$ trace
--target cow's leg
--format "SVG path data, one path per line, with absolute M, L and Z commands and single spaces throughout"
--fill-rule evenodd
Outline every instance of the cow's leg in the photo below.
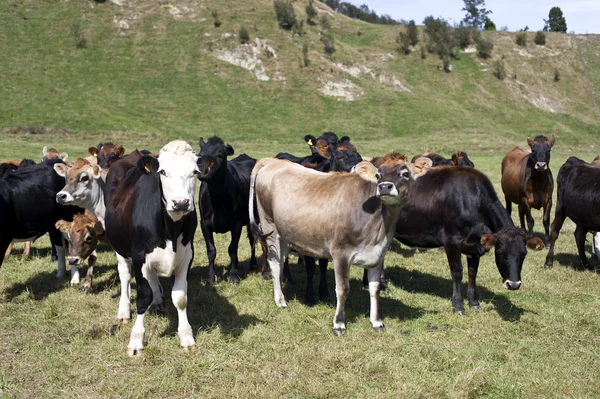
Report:
M 88 267 L 84 281 L 81 287 L 81 290 L 88 293 L 93 291 L 93 269 L 95 265 L 97 258 L 97 254 L 95 249 L 88 258 Z
M 135 255 L 132 264 L 136 281 L 137 291 L 136 299 L 137 313 L 134 325 L 131 331 L 128 347 L 128 352 L 129 356 L 138 355 L 144 347 L 143 343 L 145 330 L 144 323 L 144 317 L 153 300 L 152 290 L 148 281 L 143 275 L 142 271 L 144 256 Z
M 334 269 L 336 286 L 335 287 L 337 301 L 336 310 L 333 321 L 333 331 L 334 335 L 339 336 L 346 332 L 344 312 L 345 302 L 349 294 L 349 281 L 350 265 L 347 259 L 339 257 L 334 258 Z
M 64 278 L 66 274 L 65 251 L 65 244 L 63 235 L 53 226 L 49 231 L 50 240 L 56 250 L 58 261 L 58 270 L 56 276 L 59 280 L 60 279 Z M 71 270 L 72 276 L 73 279 L 73 270 Z
M 80 275 L 78 267 L 78 263 L 72 263 L 69 260 L 71 277 L 70 284 L 71 286 L 75 286 L 80 284 Z M 62 241 L 64 246 L 65 242 L 66 242 L 68 250 L 70 251 L 71 243 L 66 239 L 64 235 L 62 236 L 63 240 Z
M 509 215 L 510 217 L 512 213 L 512 202 L 505 196 L 506 209 Z
M 461 259 L 461 252 L 459 246 L 449 245 L 445 246 L 447 257 L 449 263 L 453 285 L 452 304 L 457 314 L 464 315 L 465 312 L 461 290 L 461 283 L 463 275 L 463 271 Z
M 593 244 L 595 259 L 600 259 L 600 232 L 594 232 L 593 239 Z
M 574 233 L 576 244 L 578 251 L 580 263 L 582 267 L 586 268 L 590 268 L 590 265 L 586 257 L 585 250 L 585 239 L 587 234 L 587 230 L 578 225 L 577 226 Z
M 518 205 L 519 217 L 520 225 L 523 230 L 526 230 L 525 221 L 525 211 L 523 203 Z
M 229 276 L 231 284 L 237 285 L 241 282 L 238 273 L 238 256 L 237 254 L 239 241 L 241 236 L 242 230 L 243 225 L 236 225 L 231 232 L 231 241 L 228 250 L 231 262 L 230 271 L 230 276 Z
M 190 243 L 187 247 L 182 249 L 185 251 L 185 257 L 182 261 L 181 265 L 175 270 L 174 283 L 172 291 L 172 300 L 178 312 L 178 333 L 180 340 L 180 344 L 182 348 L 186 349 L 194 345 L 195 343 L 193 332 L 188 320 L 187 313 L 187 305 L 188 301 L 187 294 L 187 286 L 188 288 L 187 278 L 188 272 L 192 262 L 193 256 L 193 245 Z
M 251 252 L 251 254 L 249 266 L 250 270 L 255 271 L 257 268 L 257 261 L 255 253 L 256 241 L 251 233 L 249 224 L 247 227 L 247 233 L 249 241 Z
M 550 228 L 550 215 L 552 207 L 552 199 L 550 198 L 546 203 L 544 207 L 543 208 L 543 224 L 545 231 L 545 244 L 548 245 L 550 241 L 549 226 Z
M 284 261 L 282 274 L 283 272 L 283 281 L 288 283 L 291 284 L 295 284 L 295 282 L 292 276 L 289 266 L 289 256 L 286 256 Z
M 330 298 L 327 283 L 327 273 L 328 259 L 322 258 L 324 259 L 319 259 L 320 278 L 319 285 L 319 300 L 325 302 L 329 302 Z
M 214 239 L 212 230 L 207 227 L 204 222 L 201 222 L 201 230 L 206 244 L 208 261 L 208 284 L 212 286 L 215 284 L 216 276 L 215 278 L 216 273 L 215 268 L 216 248 L 214 244 Z
M 476 310 L 480 310 L 480 304 L 478 300 L 478 293 L 476 285 L 476 281 L 480 260 L 480 256 L 471 256 L 467 258 L 468 270 L 468 285 L 467 296 L 468 302 L 471 307 Z
M 555 243 L 558 237 L 566 216 L 564 209 L 560 200 L 559 200 L 556 208 L 554 221 L 553 221 L 551 226 L 550 243 L 548 253 L 546 258 L 545 267 L 552 267 L 553 263 L 553 258 Z
M 379 297 L 381 286 L 380 280 L 383 267 L 383 262 L 378 266 L 368 269 L 369 288 L 370 302 L 370 319 L 373 329 L 378 332 L 383 332 L 384 328 L 384 324 L 381 320 L 379 313 Z
M 51 242 L 51 261 L 55 261 L 59 260 L 58 252 L 57 251 L 56 244 L 55 244 Z
M 0 254 L 5 253 L 9 253 L 11 252 L 7 250 L 12 242 L 12 237 L 8 236 L 9 235 L 4 235 L 0 232 Z M 0 257 L 0 268 L 3 262 L 6 257 Z
M 316 304 L 313 282 L 314 273 L 316 268 L 315 263 L 315 259 L 309 256 L 305 256 L 306 278 L 306 288 L 305 297 L 304 301 L 306 305 L 312 305 Z
M 267 258 L 271 271 L 274 287 L 274 299 L 277 306 L 283 308 L 287 307 L 287 304 L 284 295 L 282 291 L 281 278 L 282 267 L 286 254 L 282 244 L 278 237 L 268 237 L 267 244 L 268 251 Z
M 153 298 L 152 305 L 159 306 L 163 304 L 163 290 L 158 277 L 157 273 L 153 270 L 149 270 L 147 278 L 153 294 Z
M 31 241 L 27 241 L 23 243 L 25 244 L 24 245 L 23 256 L 25 259 L 29 258 L 31 249 Z
M 14 245 L 14 244 L 11 240 L 8 245 L 6 250 L 5 251 L 4 258 L 5 260 L 9 257 Z
M 119 305 L 118 310 L 117 319 L 122 320 L 126 322 L 131 319 L 130 304 L 130 291 L 131 269 L 131 261 L 123 257 L 115 252 L 117 258 L 118 264 L 118 271 L 121 287 L 121 291 Z
M 534 223 L 534 220 L 531 213 L 531 209 L 528 203 L 527 204 L 527 199 L 523 199 L 522 201 L 522 205 L 523 211 L 527 221 L 527 228 L 528 234 L 529 236 L 533 236 Z

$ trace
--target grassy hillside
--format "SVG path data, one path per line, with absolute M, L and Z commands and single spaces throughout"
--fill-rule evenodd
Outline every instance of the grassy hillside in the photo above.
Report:
M 581 64 L 571 36 L 549 33 L 546 47 L 535 46 L 530 38 L 527 48 L 518 48 L 511 33 L 485 33 L 495 44 L 493 59 L 482 61 L 473 54 L 463 54 L 453 64 L 454 72 L 447 74 L 438 70 L 440 61 L 431 54 L 423 61 L 418 48 L 408 57 L 396 52 L 395 38 L 401 27 L 371 25 L 335 14 L 318 1 L 319 15 L 328 15 L 337 50 L 331 58 L 324 55 L 318 27 L 305 24 L 306 36 L 298 37 L 277 27 L 271 1 L 121 1 L 122 5 L 89 1 L 13 0 L 0 10 L 1 57 L 0 62 L 0 127 L 31 126 L 58 126 L 80 133 L 82 150 L 95 141 L 110 138 L 129 144 L 158 147 L 168 137 L 182 137 L 192 140 L 215 133 L 226 136 L 232 143 L 258 143 L 268 156 L 270 143 L 295 144 L 302 150 L 301 135 L 328 130 L 351 135 L 366 150 L 376 150 L 380 144 L 420 151 L 429 148 L 447 152 L 461 146 L 470 151 L 503 149 L 531 134 L 552 133 L 559 135 L 560 143 L 585 149 L 598 131 L 599 116 L 594 112 Z M 347 102 L 320 93 L 327 82 L 353 84 L 356 100 Z M 238 63 L 248 59 L 254 48 L 267 81 L 259 80 L 254 72 L 218 59 L 233 54 Z M 494 60 L 504 54 L 509 78 L 501 82 L 491 74 Z M 248 27 L 253 45 L 240 46 L 237 33 L 241 25 Z M 76 48 L 72 26 L 78 25 L 87 44 L 85 48 Z M 308 45 L 310 66 L 301 68 L 303 43 Z M 584 42 L 590 54 L 600 49 L 597 40 Z M 218 28 L 213 26 L 212 10 L 218 10 L 222 25 Z M 304 17 L 304 2 L 294 2 L 299 18 Z M 599 69 L 589 56 L 591 75 L 596 77 Z M 33 138 L 36 152 L 42 141 L 53 138 Z M 561 81 L 553 82 L 554 69 L 560 70 Z M 0 149 L 0 159 L 12 156 Z

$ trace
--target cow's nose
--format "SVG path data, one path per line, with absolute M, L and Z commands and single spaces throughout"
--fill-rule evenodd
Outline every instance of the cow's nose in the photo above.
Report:
M 547 166 L 546 162 L 537 162 L 536 164 L 536 168 L 540 170 L 544 170 L 548 167 Z
M 60 192 L 56 194 L 56 198 L 57 202 L 62 202 L 66 200 L 67 198 L 67 194 L 63 192 Z
M 521 281 L 516 281 L 506 280 L 504 284 L 505 288 L 509 289 L 510 290 L 517 290 L 519 289 L 521 285 Z
M 172 200 L 173 204 L 173 209 L 179 211 L 188 209 L 190 203 L 189 199 L 174 199 Z
M 69 264 L 71 265 L 75 265 L 79 264 L 79 257 L 68 257 L 67 259 Z
M 381 195 L 390 195 L 394 188 L 394 184 L 389 182 L 378 183 L 379 193 Z

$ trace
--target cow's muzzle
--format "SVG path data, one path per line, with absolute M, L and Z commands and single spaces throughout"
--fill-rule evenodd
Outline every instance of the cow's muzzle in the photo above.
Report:
M 548 169 L 547 163 L 545 162 L 536 162 L 535 167 L 536 170 L 539 171 L 544 171 Z
M 75 257 L 70 256 L 66 258 L 69 264 L 70 265 L 79 265 L 81 262 L 81 260 L 79 256 L 73 256 Z
M 521 286 L 521 281 L 512 281 L 507 279 L 507 280 L 504 281 L 504 284 L 503 284 L 506 289 L 513 290 L 518 290 Z
M 395 185 L 391 182 L 383 182 L 378 184 L 377 189 L 377 195 L 378 197 L 386 195 L 393 196 L 398 196 L 398 192 Z
M 72 201 L 72 199 L 73 197 L 68 193 L 64 191 L 61 191 L 56 194 L 56 199 L 57 203 L 62 204 L 68 203 L 68 202 Z
M 190 200 L 188 199 L 178 198 L 176 198 L 172 200 L 172 210 L 177 211 L 187 211 L 189 210 Z

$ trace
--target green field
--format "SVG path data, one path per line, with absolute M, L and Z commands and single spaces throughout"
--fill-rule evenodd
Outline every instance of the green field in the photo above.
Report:
M 428 149 L 448 155 L 459 147 L 465 150 L 478 168 L 489 176 L 500 195 L 500 165 L 503 155 L 516 145 L 525 146 L 527 135 L 557 135 L 550 165 L 555 177 L 561 164 L 572 154 L 589 161 L 600 152 L 600 119 L 590 98 L 600 82 L 599 43 L 597 36 L 577 37 L 549 33 L 546 47 L 516 48 L 512 32 L 489 34 L 495 45 L 493 59 L 484 61 L 469 53 L 462 54 L 449 75 L 437 70 L 439 61 L 431 55 L 421 61 L 418 50 L 406 57 L 395 52 L 397 27 L 371 25 L 335 14 L 330 17 L 337 50 L 332 60 L 322 53 L 318 27 L 306 26 L 307 34 L 296 38 L 276 27 L 271 1 L 184 1 L 177 2 L 125 1 L 122 8 L 108 1 L 11 0 L 0 12 L 0 159 L 41 158 L 44 144 L 69 153 L 69 161 L 87 155 L 87 147 L 112 140 L 130 150 L 141 148 L 157 151 L 172 138 L 184 138 L 198 150 L 198 138 L 218 134 L 237 151 L 256 157 L 272 156 L 278 152 L 308 153 L 301 136 L 329 130 L 352 137 L 362 155 L 375 156 L 394 150 L 413 155 Z M 239 254 L 244 278 L 238 287 L 227 283 L 229 234 L 217 236 L 218 284 L 208 288 L 206 248 L 199 229 L 194 240 L 196 255 L 189 277 L 189 317 L 197 344 L 187 352 L 178 347 L 176 312 L 168 295 L 173 279 L 161 279 L 166 294 L 164 309 L 152 309 L 146 320 L 146 347 L 140 357 L 128 358 L 126 349 L 132 324 L 119 324 L 115 319 L 120 288 L 114 255 L 107 246 L 101 248 L 95 273 L 95 293 L 86 294 L 54 278 L 57 264 L 50 261 L 50 245 L 46 236 L 33 244 L 31 259 L 22 259 L 19 243 L 0 271 L 0 396 L 11 398 L 40 397 L 288 397 L 579 398 L 600 396 L 600 275 L 578 267 L 572 221 L 566 221 L 556 245 L 554 268 L 544 269 L 546 250 L 529 253 L 523 267 L 521 291 L 504 290 L 491 252 L 482 258 L 478 281 L 482 307 L 462 317 L 454 315 L 450 301 L 452 286 L 445 254 L 437 250 L 419 251 L 393 244 L 384 262 L 391 291 L 382 295 L 381 311 L 387 330 L 381 335 L 370 330 L 368 293 L 361 289 L 362 270 L 354 267 L 351 276 L 351 294 L 346 308 L 347 334 L 336 339 L 331 332 L 333 304 L 302 305 L 305 286 L 304 268 L 292 257 L 291 266 L 296 283 L 283 286 L 289 307 L 278 311 L 273 300 L 273 285 L 258 274 L 246 274 L 250 249 L 242 237 Z M 239 48 L 236 33 L 241 25 L 276 49 L 276 57 L 261 56 L 270 81 L 259 81 L 251 72 L 215 58 L 215 50 Z M 356 101 L 341 101 L 320 94 L 320 79 L 349 80 L 364 92 Z M 500 82 L 489 72 L 494 61 L 504 53 L 510 77 Z M 397 77 L 413 94 L 392 90 L 378 80 L 381 75 Z M 364 73 L 355 78 L 336 65 L 370 67 L 376 78 Z M 79 24 L 88 45 L 76 49 L 71 25 Z M 300 68 L 302 43 L 309 44 L 310 66 Z M 536 235 L 542 232 L 541 211 L 533 211 Z M 215 29 L 210 12 L 217 8 L 223 25 Z M 585 75 L 576 47 L 580 46 L 590 81 Z M 329 291 L 333 296 L 333 268 L 328 266 Z M 303 16 L 304 2 L 294 2 L 298 15 Z M 560 69 L 561 81 L 551 80 L 555 68 Z M 327 7 L 315 1 L 325 16 Z M 127 20 L 127 30 L 116 24 Z M 286 79 L 274 80 L 277 71 Z

